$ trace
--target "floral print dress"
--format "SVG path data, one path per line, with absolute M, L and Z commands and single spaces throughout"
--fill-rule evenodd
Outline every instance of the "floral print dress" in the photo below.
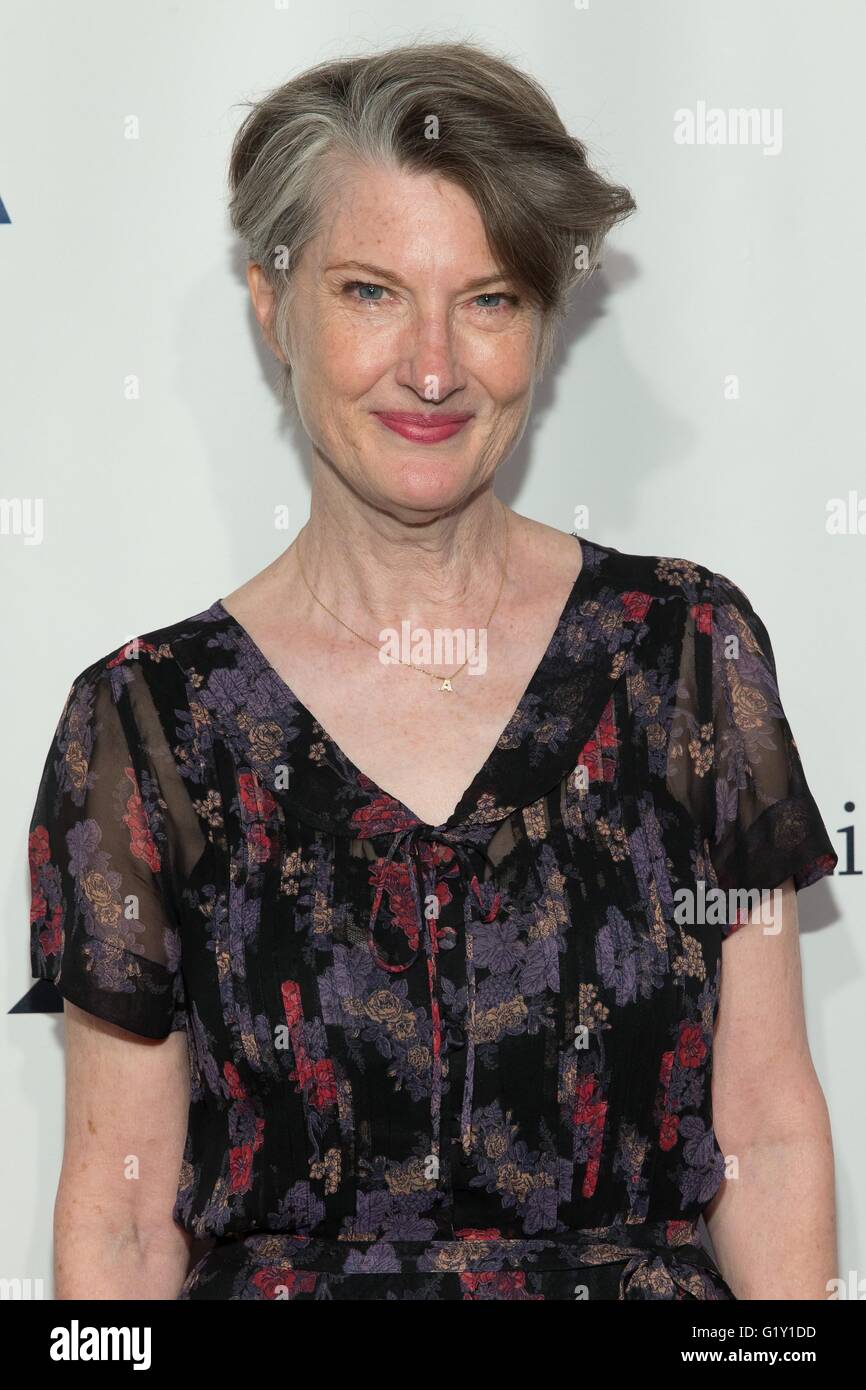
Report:
M 740 925 L 731 890 L 772 889 L 792 876 L 797 890 L 832 872 L 838 860 L 809 789 L 779 697 L 770 637 L 744 593 L 726 577 L 688 560 L 633 554 L 577 536 L 584 560 L 550 643 L 500 738 L 446 822 L 430 827 L 351 763 L 220 601 L 94 662 L 74 679 L 48 753 L 30 828 L 32 970 L 80 1007 L 146 1038 L 186 1031 L 191 1081 L 189 1121 L 173 1219 L 211 1244 L 186 1277 L 180 1299 L 731 1299 L 735 1296 L 698 1237 L 698 1218 L 726 1178 L 711 1112 L 712 1045 L 726 938 Z

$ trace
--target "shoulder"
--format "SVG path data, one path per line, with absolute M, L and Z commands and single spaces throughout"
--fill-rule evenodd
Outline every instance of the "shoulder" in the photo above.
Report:
M 159 779 L 162 794 L 171 799 L 179 825 L 185 812 L 172 791 L 180 779 L 191 784 L 207 784 L 212 772 L 210 757 L 212 724 L 204 719 L 195 694 L 210 673 L 212 657 L 207 644 L 222 618 L 215 607 L 134 635 L 89 662 L 72 677 L 53 735 L 46 766 L 58 778 L 61 789 L 72 789 L 75 801 L 88 792 L 95 768 L 114 768 L 120 760 L 140 763 Z
M 67 701 L 109 687 L 116 702 L 129 687 L 144 683 L 155 695 L 161 690 L 177 690 L 187 685 L 196 685 L 199 672 L 209 659 L 209 644 L 222 617 L 215 604 L 192 615 L 133 635 L 92 660 L 72 677 Z
M 682 557 L 651 553 L 630 552 L 587 538 L 581 540 L 584 552 L 584 567 L 598 575 L 604 585 L 618 592 L 641 592 L 653 598 L 683 597 L 693 601 L 706 597 L 711 587 L 712 571 L 699 561 Z
M 647 659 L 694 661 L 699 681 L 716 679 L 725 659 L 734 654 L 772 667 L 774 660 L 769 632 L 745 589 L 729 575 L 696 558 L 628 552 L 590 540 L 585 543 L 584 562 L 595 577 L 589 580 L 591 596 L 622 615 L 622 623 L 636 623 L 635 640 Z
M 605 586 L 621 594 L 640 594 L 666 605 L 673 601 L 688 605 L 705 605 L 708 611 L 718 605 L 730 604 L 740 609 L 751 611 L 752 605 L 746 593 L 734 580 L 697 559 L 680 556 L 628 552 L 587 538 L 581 541 L 584 551 L 584 564 L 588 570 L 596 574 Z

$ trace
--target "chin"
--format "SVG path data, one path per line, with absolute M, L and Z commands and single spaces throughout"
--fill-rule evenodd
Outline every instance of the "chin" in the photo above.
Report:
M 459 505 L 473 490 L 475 471 L 463 460 L 437 458 L 432 450 L 426 449 L 425 456 L 418 459 L 403 460 L 397 469 L 388 476 L 380 476 L 378 489 L 389 504 L 413 512 L 441 512 Z

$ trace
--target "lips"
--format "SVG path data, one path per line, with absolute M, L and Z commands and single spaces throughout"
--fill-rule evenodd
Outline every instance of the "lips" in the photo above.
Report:
M 372 412 L 382 425 L 405 438 L 415 442 L 431 444 L 451 437 L 456 434 L 473 418 L 471 414 L 440 413 L 426 414 L 415 412 L 391 411 L 393 412 Z

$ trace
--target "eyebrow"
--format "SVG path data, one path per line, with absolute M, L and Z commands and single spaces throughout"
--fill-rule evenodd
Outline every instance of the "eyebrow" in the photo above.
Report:
M 353 260 L 349 260 L 324 267 L 326 272 L 344 269 L 353 269 L 372 276 L 378 279 L 386 279 L 404 289 L 409 287 L 392 271 L 372 264 Z M 473 279 L 465 283 L 459 292 L 464 292 L 475 289 L 479 289 L 486 285 L 511 280 L 507 274 L 498 271 L 492 274 Z

